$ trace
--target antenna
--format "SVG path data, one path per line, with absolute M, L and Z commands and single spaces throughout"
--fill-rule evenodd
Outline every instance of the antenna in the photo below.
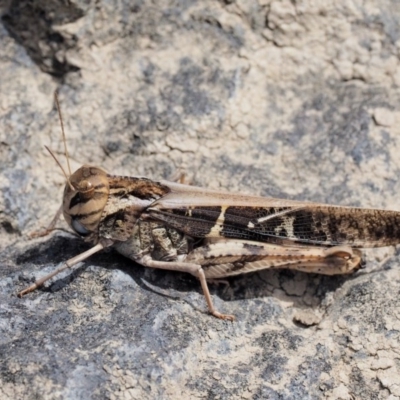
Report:
M 70 176 L 72 175 L 69 160 L 69 156 L 67 148 L 66 139 L 64 128 L 63 120 L 60 106 L 58 98 L 58 94 L 56 90 L 54 93 L 54 97 L 59 116 L 62 133 L 63 141 L 64 145 L 65 155 L 66 156 L 69 175 Z M 64 171 L 59 162 L 55 159 L 56 161 L 60 166 L 64 173 L 64 175 L 66 175 Z M 54 155 L 50 152 L 52 155 L 54 159 Z M 67 176 L 66 176 L 68 181 L 69 183 L 69 180 Z M 50 151 L 47 147 L 46 148 Z
M 50 148 L 45 145 L 46 150 L 47 150 L 56 162 L 62 171 L 66 179 L 69 186 L 70 186 L 71 190 L 75 190 L 75 189 L 71 183 L 69 178 L 61 164 L 58 160 L 54 154 L 50 149 Z
M 62 116 L 57 93 L 55 90 L 54 95 L 55 101 L 57 108 L 61 125 L 63 141 L 64 144 L 65 154 L 67 161 L 68 168 L 69 172 L 69 177 L 68 175 L 65 171 L 63 167 L 52 151 L 51 152 L 50 148 L 45 145 L 46 150 L 47 150 L 56 162 L 62 171 L 64 175 L 71 190 L 75 190 L 69 178 L 71 175 L 71 171 L 70 167 L 68 151 L 67 150 L 65 134 Z

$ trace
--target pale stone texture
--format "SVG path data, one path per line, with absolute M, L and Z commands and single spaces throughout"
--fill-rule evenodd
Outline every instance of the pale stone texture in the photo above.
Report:
M 59 122 L 51 94 L 59 89 L 72 169 L 89 162 L 116 174 L 166 178 L 183 167 L 195 185 L 279 197 L 400 210 L 400 155 L 399 92 L 400 10 L 396 0 L 282 1 L 267 0 L 231 1 L 13 1 L 0 2 L 0 287 L 0 398 L 87 399 L 197 398 L 204 399 L 399 398 L 400 327 L 399 322 L 400 253 L 394 248 L 366 251 L 366 268 L 351 277 L 324 277 L 284 271 L 266 271 L 229 280 L 230 285 L 211 287 L 213 298 L 219 310 L 237 315 L 235 324 L 209 317 L 198 282 L 183 274 L 146 270 L 111 251 L 95 255 L 73 273 L 66 273 L 45 287 L 19 300 L 14 294 L 34 279 L 53 270 L 59 263 L 88 249 L 85 243 L 60 230 L 43 239 L 29 240 L 26 234 L 47 224 L 60 205 L 65 178 L 43 147 L 49 145 L 65 165 Z

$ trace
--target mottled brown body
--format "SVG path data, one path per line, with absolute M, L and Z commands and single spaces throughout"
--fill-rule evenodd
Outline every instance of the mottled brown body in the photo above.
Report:
M 351 273 L 359 268 L 362 254 L 354 248 L 395 245 L 400 242 L 400 212 L 344 207 L 279 199 L 256 197 L 209 190 L 167 181 L 156 182 L 145 178 L 113 176 L 96 167 L 84 166 L 69 177 L 64 193 L 63 209 L 64 217 L 73 230 L 86 241 L 95 245 L 92 249 L 66 263 L 68 268 L 104 247 L 114 246 L 120 253 L 145 266 L 150 267 L 189 272 L 199 278 L 211 313 L 219 318 L 234 319 L 229 315 L 220 314 L 213 306 L 206 279 L 222 278 L 267 268 L 289 268 L 303 271 L 330 275 Z M 35 288 L 44 282 L 44 278 L 21 293 L 21 295 Z

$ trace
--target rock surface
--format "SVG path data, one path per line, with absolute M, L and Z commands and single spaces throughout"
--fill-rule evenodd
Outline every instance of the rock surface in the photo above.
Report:
M 41 289 L 19 300 L 15 294 L 34 279 L 53 270 L 58 264 L 88 249 L 86 245 L 69 233 L 59 230 L 42 239 L 29 240 L 27 234 L 49 223 L 61 203 L 64 177 L 44 148 L 47 144 L 65 165 L 59 122 L 53 102 L 54 89 L 59 91 L 72 169 L 84 163 L 96 164 L 115 174 L 168 178 L 179 168 L 185 169 L 195 185 L 261 195 L 399 210 L 400 134 L 400 22 L 400 9 L 396 0 L 291 1 L 287 0 L 181 1 L 10 1 L 0 3 L 0 305 L 0 397 L 6 399 L 141 399 L 145 398 L 252 399 L 400 399 L 400 299 L 400 254 L 394 247 L 365 251 L 366 268 L 351 277 L 325 277 L 287 271 L 266 271 L 229 280 L 229 286 L 212 286 L 213 300 L 221 311 L 237 315 L 235 324 L 209 317 L 198 282 L 185 274 L 147 270 L 111 251 L 95 255 L 73 272 L 65 273 Z

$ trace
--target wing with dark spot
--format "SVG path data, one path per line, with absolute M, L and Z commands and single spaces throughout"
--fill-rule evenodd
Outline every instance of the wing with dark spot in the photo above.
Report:
M 272 243 L 280 243 L 287 242 L 320 245 L 349 245 L 353 247 L 374 247 L 394 245 L 400 242 L 400 212 L 369 209 L 352 208 L 315 204 L 293 202 L 290 206 L 286 200 L 284 206 L 278 198 L 276 206 L 271 206 L 271 199 L 267 199 L 268 206 L 263 207 L 258 204 L 254 206 L 248 205 L 215 205 L 209 206 L 192 204 L 163 207 L 162 201 L 150 207 L 146 212 L 152 219 L 164 222 L 168 225 L 193 237 L 224 237 Z

